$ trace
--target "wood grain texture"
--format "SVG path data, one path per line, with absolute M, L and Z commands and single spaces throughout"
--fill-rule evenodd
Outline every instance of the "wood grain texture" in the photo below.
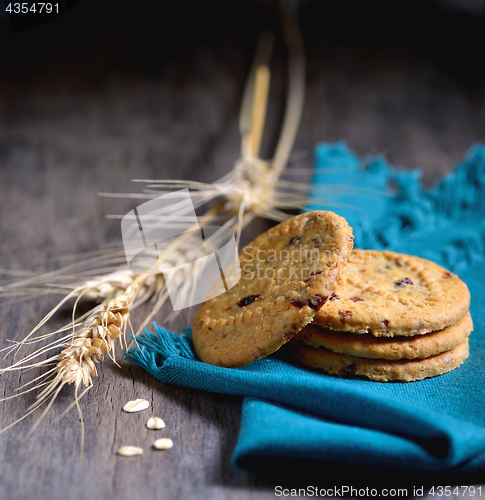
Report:
M 120 240 L 119 222 L 104 219 L 107 213 L 126 213 L 135 203 L 99 198 L 98 191 L 127 192 L 141 189 L 129 182 L 135 178 L 179 178 L 212 181 L 226 173 L 237 159 L 240 147 L 237 122 L 243 86 L 251 61 L 256 34 L 264 23 L 277 26 L 275 12 L 262 3 L 238 2 L 244 20 L 261 11 L 261 16 L 247 30 L 237 24 L 238 16 L 228 10 L 198 11 L 180 26 L 169 28 L 175 40 L 160 51 L 160 62 L 143 52 L 153 40 L 139 27 L 131 32 L 125 19 L 113 21 L 106 30 L 95 22 L 80 41 L 68 36 L 71 20 L 62 29 L 53 23 L 38 30 L 60 30 L 65 35 L 63 48 L 38 41 L 45 51 L 22 64 L 11 55 L 0 67 L 0 268 L 41 271 L 56 268 L 52 257 L 96 249 L 107 243 Z M 23 440 L 36 418 L 30 417 L 0 436 L 0 499 L 164 498 L 233 499 L 273 498 L 275 481 L 238 472 L 230 463 L 240 420 L 240 398 L 204 393 L 163 384 L 129 363 L 121 362 L 121 368 L 104 361 L 94 387 L 82 402 L 86 431 L 84 460 L 79 460 L 80 418 L 74 410 L 58 423 L 55 418 L 72 402 L 73 390 L 66 387 L 41 425 L 29 440 Z M 309 1 L 301 12 L 308 57 L 307 99 L 292 164 L 311 168 L 315 143 L 345 139 L 361 156 L 382 152 L 398 167 L 423 167 L 427 184 L 452 168 L 473 142 L 485 139 L 485 80 L 483 66 L 460 71 L 460 53 L 448 53 L 448 61 L 437 48 L 416 46 L 411 36 L 386 32 L 369 37 L 356 18 L 350 26 L 343 22 L 343 12 L 334 11 L 331 23 L 325 9 Z M 20 339 L 56 303 L 52 297 L 19 304 L 7 303 L 0 308 L 0 347 L 9 339 Z M 268 130 L 263 141 L 264 155 L 274 146 L 284 98 L 284 48 L 278 40 L 272 77 Z M 29 395 L 1 405 L 0 428 L 23 415 L 34 399 Z M 441 12 L 442 22 L 473 34 L 484 23 L 472 17 L 452 18 Z M 3 398 L 33 374 L 2 375 L 0 393 Z M 120 411 L 127 400 L 143 397 L 151 402 L 151 409 L 134 415 Z M 114 453 L 120 445 L 139 445 L 145 448 L 143 457 L 121 458 Z M 30 35 L 2 35 L 20 59 L 26 55 L 22 45 Z M 151 452 L 148 445 L 157 437 L 172 437 L 175 446 L 167 452 Z M 150 415 L 162 416 L 168 426 L 160 431 L 149 431 L 143 426 Z M 269 226 L 268 222 L 256 221 L 245 233 L 246 242 Z M 69 320 L 67 309 L 52 324 L 58 326 Z M 332 487 L 335 478 L 322 476 L 317 480 Z M 168 308 L 156 317 L 160 324 L 169 313 Z M 189 319 L 180 318 L 173 328 L 184 326 Z M 87 16 L 81 1 L 78 16 Z M 463 39 L 459 48 L 472 50 Z M 98 23 L 108 23 L 106 13 Z

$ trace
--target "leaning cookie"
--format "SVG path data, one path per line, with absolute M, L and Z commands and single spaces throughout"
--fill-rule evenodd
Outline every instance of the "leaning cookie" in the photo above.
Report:
M 468 338 L 460 344 L 450 350 L 425 359 L 403 360 L 381 360 L 362 358 L 333 352 L 323 348 L 314 348 L 298 341 L 292 341 L 287 345 L 287 349 L 293 358 L 310 367 L 322 370 L 331 375 L 354 375 L 364 377 L 374 381 L 382 382 L 395 381 L 410 382 L 429 378 L 449 372 L 460 366 L 468 357 L 469 353 Z
M 246 365 L 277 350 L 313 319 L 316 313 L 334 291 L 353 246 L 352 229 L 343 218 L 331 212 L 316 211 L 296 216 L 268 230 L 243 249 L 240 255 L 241 279 L 235 286 L 221 295 L 205 302 L 200 306 L 193 323 L 192 335 L 195 352 L 202 361 L 219 366 L 237 367 Z
M 463 342 L 473 331 L 473 322 L 469 312 L 455 324 L 438 331 L 410 337 L 377 338 L 370 334 L 355 334 L 347 332 L 336 332 L 311 325 L 305 327 L 295 336 L 295 340 L 301 341 L 308 345 L 318 348 L 322 347 L 337 353 L 347 354 L 353 356 L 367 358 L 392 360 L 405 359 L 426 358 L 452 349 Z
M 335 292 L 329 299 L 326 305 L 315 317 L 313 324 L 330 330 L 360 333 L 371 333 L 377 337 L 410 336 L 423 334 L 442 329 L 455 323 L 465 315 L 469 308 L 470 294 L 466 284 L 456 275 L 435 263 L 422 258 L 385 251 L 355 249 L 351 254 L 348 264 Z

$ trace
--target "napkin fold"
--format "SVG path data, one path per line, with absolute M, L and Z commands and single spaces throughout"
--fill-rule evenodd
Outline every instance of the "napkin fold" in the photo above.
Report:
M 147 331 L 126 355 L 129 360 L 143 367 L 155 377 L 165 382 L 207 391 L 245 396 L 239 436 L 232 462 L 241 469 L 258 473 L 277 471 L 301 471 L 311 464 L 349 470 L 354 467 L 400 471 L 444 471 L 455 474 L 477 474 L 485 471 L 485 373 L 483 360 L 485 352 L 484 319 L 485 292 L 482 283 L 485 278 L 485 148 L 477 145 L 471 149 L 462 164 L 430 190 L 422 189 L 419 170 L 405 171 L 390 167 L 382 157 L 362 162 L 344 143 L 319 145 L 316 150 L 316 167 L 312 191 L 313 203 L 308 209 L 327 208 L 323 202 L 338 205 L 333 210 L 345 217 L 354 230 L 356 247 L 394 250 L 431 259 L 458 273 L 470 288 L 472 297 L 471 312 L 475 327 L 470 339 L 470 358 L 457 370 L 434 378 L 412 383 L 379 383 L 363 380 L 339 378 L 308 369 L 291 361 L 283 350 L 242 368 L 232 369 L 212 366 L 199 361 L 194 353 L 189 330 L 179 336 L 154 324 L 154 332 Z M 389 185 L 395 191 L 389 196 Z

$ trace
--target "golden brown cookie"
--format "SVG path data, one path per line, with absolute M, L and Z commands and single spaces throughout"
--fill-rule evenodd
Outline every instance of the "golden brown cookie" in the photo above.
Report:
M 395 381 L 412 382 L 436 376 L 453 370 L 458 367 L 469 357 L 468 338 L 452 349 L 431 357 L 423 359 L 405 360 L 381 360 L 362 358 L 334 352 L 324 348 L 315 348 L 298 341 L 292 341 L 287 345 L 287 349 L 295 359 L 310 367 L 322 370 L 329 374 L 336 375 L 355 375 L 365 377 L 371 380 L 380 382 Z
M 410 337 L 377 338 L 370 334 L 355 334 L 347 332 L 336 332 L 311 325 L 306 326 L 294 338 L 316 348 L 322 347 L 337 353 L 347 354 L 358 357 L 389 360 L 423 358 L 430 357 L 451 349 L 464 341 L 473 330 L 473 323 L 469 312 L 455 324 L 438 331 Z
M 221 295 L 205 302 L 201 305 L 194 319 L 192 334 L 195 351 L 202 360 L 211 364 L 228 367 L 239 367 L 250 363 L 277 350 L 313 319 L 316 313 L 335 289 L 353 245 L 352 229 L 343 218 L 332 212 L 315 211 L 296 216 L 268 230 L 243 249 L 240 255 L 241 279 L 235 286 Z
M 344 272 L 335 292 L 315 317 L 313 324 L 331 330 L 359 333 L 371 333 L 377 337 L 410 336 L 439 330 L 455 323 L 467 313 L 470 301 L 470 293 L 464 282 L 456 275 L 435 263 L 422 258 L 387 251 L 365 250 L 357 249 L 352 252 Z

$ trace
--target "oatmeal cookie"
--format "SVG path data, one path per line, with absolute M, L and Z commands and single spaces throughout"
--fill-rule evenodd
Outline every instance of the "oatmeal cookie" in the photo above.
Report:
M 410 337 L 377 338 L 370 334 L 355 334 L 347 332 L 337 332 L 317 327 L 311 324 L 304 328 L 295 336 L 295 340 L 301 341 L 313 347 L 323 347 L 337 353 L 347 354 L 357 357 L 392 360 L 403 359 L 426 358 L 449 350 L 461 343 L 473 332 L 473 322 L 469 312 L 455 324 L 438 331 Z
M 192 330 L 194 349 L 201 360 L 211 364 L 227 367 L 238 367 L 246 365 L 277 350 L 312 320 L 316 313 L 333 293 L 353 246 L 352 229 L 342 217 L 327 211 L 314 211 L 296 216 L 268 230 L 243 249 L 240 255 L 241 278 L 235 286 L 221 295 L 205 302 L 201 305 L 195 317 Z
M 468 312 L 470 301 L 470 293 L 465 283 L 456 275 L 435 263 L 422 258 L 387 251 L 365 250 L 356 249 L 351 254 L 347 265 L 335 292 L 331 295 L 326 305 L 316 314 L 313 324 L 330 330 L 352 332 L 361 334 L 370 333 L 377 337 L 410 336 L 423 334 L 442 329 L 455 323 Z
M 334 352 L 324 348 L 315 348 L 298 341 L 292 341 L 287 345 L 287 349 L 293 358 L 310 367 L 322 370 L 331 375 L 351 375 L 365 377 L 371 380 L 381 382 L 395 381 L 410 382 L 432 377 L 454 370 L 462 364 L 468 357 L 469 353 L 468 338 L 460 344 L 448 351 L 424 359 L 402 360 L 382 360 L 362 358 Z

